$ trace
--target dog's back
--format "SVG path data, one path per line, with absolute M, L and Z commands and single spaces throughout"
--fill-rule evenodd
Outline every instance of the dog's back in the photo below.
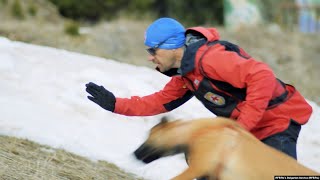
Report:
M 199 119 L 192 122 L 197 126 L 202 126 L 194 133 L 191 152 L 198 153 L 194 154 L 190 154 L 190 166 L 193 160 L 198 166 L 208 167 L 205 171 L 211 171 L 212 176 L 218 177 L 218 179 L 245 179 L 272 179 L 276 175 L 320 175 L 300 164 L 294 159 L 287 155 L 264 144 L 248 132 L 242 128 L 234 121 L 226 118 L 219 118 L 221 117 L 213 119 Z M 203 154 L 207 154 L 207 157 L 201 157 L 197 156 Z M 196 159 L 203 159 L 204 163 Z
M 172 180 L 190 180 L 204 176 L 210 179 L 231 180 L 235 179 L 242 180 L 268 180 L 272 179 L 277 175 L 320 175 L 320 174 L 305 167 L 289 156 L 264 144 L 247 131 L 241 127 L 234 121 L 230 119 L 218 117 L 218 118 L 197 119 L 189 121 L 170 121 L 172 122 L 163 121 L 151 129 L 148 139 L 135 151 L 135 156 L 144 162 L 149 163 L 159 158 L 166 156 L 184 152 L 188 155 L 188 163 L 189 167 L 179 175 Z

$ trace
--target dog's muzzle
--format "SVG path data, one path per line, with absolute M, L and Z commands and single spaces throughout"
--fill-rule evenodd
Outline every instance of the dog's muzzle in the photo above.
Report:
M 159 149 L 157 149 L 149 145 L 144 143 L 135 151 L 134 152 L 135 157 L 140 160 L 144 162 L 145 163 L 149 163 L 162 157 L 165 153 L 165 152 Z

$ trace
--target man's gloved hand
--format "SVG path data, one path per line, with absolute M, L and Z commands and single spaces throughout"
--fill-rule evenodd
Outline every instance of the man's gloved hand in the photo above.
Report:
M 87 84 L 86 85 L 86 90 L 91 96 L 87 96 L 89 100 L 93 101 L 94 102 L 103 108 L 109 111 L 114 112 L 116 99 L 114 95 L 110 91 L 106 90 L 103 86 L 99 86 L 94 83 L 90 82 Z

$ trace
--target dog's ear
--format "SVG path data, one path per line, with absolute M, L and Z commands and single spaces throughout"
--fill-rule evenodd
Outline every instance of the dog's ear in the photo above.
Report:
M 169 121 L 167 116 L 165 116 L 161 118 L 159 123 L 154 126 L 155 127 L 157 127 L 162 126 L 162 127 L 166 125 Z
M 160 124 L 164 124 L 168 122 L 169 122 L 169 120 L 167 116 L 165 116 L 161 118 L 160 123 Z

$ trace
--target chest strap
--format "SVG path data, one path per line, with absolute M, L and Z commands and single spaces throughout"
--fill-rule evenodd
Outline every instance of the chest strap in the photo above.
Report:
M 239 102 L 240 101 L 245 101 L 246 97 L 246 88 L 237 88 L 226 82 L 213 79 L 209 77 L 208 77 L 203 68 L 202 63 L 203 57 L 208 50 L 213 46 L 218 43 L 224 46 L 227 51 L 232 51 L 237 53 L 237 54 L 245 59 L 249 59 L 251 57 L 248 54 L 236 45 L 226 41 L 215 41 L 211 42 L 207 42 L 207 48 L 201 56 L 199 60 L 199 70 L 201 74 L 201 75 L 210 80 L 211 84 L 212 83 L 221 91 L 228 93 L 224 95 L 234 98 Z M 281 81 L 281 80 L 277 79 L 277 81 L 281 84 L 285 91 L 280 95 L 271 99 L 268 104 L 268 105 L 267 109 L 271 109 L 286 101 L 289 97 L 289 93 L 287 89 L 286 90 L 286 85 L 289 85 Z

